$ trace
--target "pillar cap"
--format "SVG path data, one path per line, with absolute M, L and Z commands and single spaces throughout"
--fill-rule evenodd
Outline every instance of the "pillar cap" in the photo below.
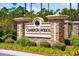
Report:
M 66 20 L 70 17 L 69 16 L 65 15 L 49 15 L 47 16 L 46 16 L 48 20 Z
M 20 17 L 18 18 L 14 18 L 13 20 L 17 22 L 31 22 L 33 20 L 29 17 Z

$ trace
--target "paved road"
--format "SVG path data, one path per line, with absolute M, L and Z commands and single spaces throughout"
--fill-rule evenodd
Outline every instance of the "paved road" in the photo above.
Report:
M 14 56 L 9 54 L 8 54 L 0 53 L 0 56 Z

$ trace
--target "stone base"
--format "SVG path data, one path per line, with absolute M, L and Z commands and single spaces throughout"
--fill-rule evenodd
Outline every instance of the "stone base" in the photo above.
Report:
M 40 42 L 47 41 L 51 46 L 54 42 L 54 40 L 53 40 L 49 38 L 28 38 L 31 39 L 29 40 L 34 42 L 38 45 L 36 46 L 40 46 Z M 59 42 L 57 41 L 56 41 L 55 42 Z

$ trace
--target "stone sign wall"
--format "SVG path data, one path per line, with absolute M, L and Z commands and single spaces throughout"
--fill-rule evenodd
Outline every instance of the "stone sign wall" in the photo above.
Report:
M 65 35 L 64 30 L 64 23 L 65 25 L 64 20 L 65 20 L 69 17 L 67 16 L 61 15 L 63 16 L 57 15 L 59 16 L 55 15 L 48 15 L 47 18 L 48 18 L 48 22 L 44 22 L 44 19 L 40 17 L 36 17 L 34 20 L 35 21 L 29 22 L 24 20 L 20 20 L 25 18 L 20 18 L 22 19 L 18 18 L 20 19 L 18 22 L 16 18 L 15 20 L 17 24 L 17 39 L 18 39 L 24 36 L 25 37 L 32 38 L 29 40 L 36 41 L 34 42 L 38 43 L 43 40 L 46 40 L 50 43 L 56 42 L 60 41 L 58 42 L 63 42 L 64 40 L 64 33 Z
M 65 28 L 64 33 L 65 31 L 64 37 L 66 38 L 79 36 L 79 21 L 65 21 L 65 25 L 64 23 Z M 70 37 L 70 35 L 71 35 L 71 36 Z

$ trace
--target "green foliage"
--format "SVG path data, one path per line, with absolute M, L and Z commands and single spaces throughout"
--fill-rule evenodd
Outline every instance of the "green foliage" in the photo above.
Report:
M 65 8 L 61 10 L 60 14 L 63 15 L 67 15 L 71 17 L 70 21 L 71 20 L 75 20 L 77 14 L 77 10 L 72 8 L 73 9 L 69 9 Z M 69 13 L 70 11 L 71 13 L 72 14 Z
M 66 50 L 64 52 L 64 56 L 78 56 L 79 54 L 79 47 L 75 46 L 71 46 L 71 48 L 66 48 Z
M 3 30 L 0 30 L 0 36 L 1 38 L 4 34 Z
M 31 41 L 27 44 L 30 46 L 37 46 L 36 42 Z
M 34 11 L 30 11 L 32 12 L 28 12 L 24 15 L 27 17 L 28 17 L 32 18 L 32 20 L 36 17 L 36 13 L 35 15 Z
M 43 8 L 42 10 L 42 14 L 41 11 L 40 11 L 35 14 L 39 17 L 41 17 L 45 20 L 43 21 L 48 21 L 47 17 L 45 16 L 49 15 L 53 15 L 60 11 L 60 9 L 58 9 L 55 11 L 52 10 L 48 11 L 47 9 Z
M 65 39 L 64 42 L 64 44 L 69 45 L 71 45 L 71 41 L 69 39 Z
M 9 10 L 5 7 L 3 7 L 0 11 L 0 19 L 5 18 L 5 16 L 9 16 L 7 14 Z
M 4 28 L 4 33 L 6 36 L 10 36 L 12 39 L 16 40 L 17 33 L 15 29 L 7 28 L 5 30 Z
M 24 15 L 24 7 L 20 6 L 16 8 L 12 13 L 13 16 L 16 17 L 23 17 Z
M 2 38 L 0 36 L 0 42 L 4 42 Z
M 63 53 L 64 51 L 59 50 L 61 49 L 52 49 L 52 52 L 54 56 L 63 56 L 65 54 Z
M 22 38 L 17 40 L 17 44 L 21 45 L 22 46 L 28 46 L 30 41 L 29 40 L 27 37 L 22 37 Z
M 6 40 L 7 43 L 9 41 L 11 42 L 11 41 L 15 41 L 16 40 L 16 30 L 10 28 L 4 28 L 4 29 L 0 30 L 0 36 L 2 40 L 1 41 L 5 41 Z M 8 39 L 8 38 L 10 38 Z M 9 40 L 10 39 L 10 40 Z M 12 39 L 12 40 L 11 40 Z
M 47 21 L 46 16 L 49 15 L 53 15 L 59 12 L 59 10 L 61 15 L 69 15 L 70 16 L 69 12 L 71 12 L 71 17 L 73 21 L 76 16 L 77 12 L 77 10 L 75 9 L 70 9 L 64 8 L 60 11 L 61 10 L 59 9 L 55 10 L 57 11 L 49 10 L 49 12 L 46 8 L 42 8 L 42 10 L 40 12 L 39 10 L 36 14 L 34 10 L 33 9 L 30 13 L 28 10 L 26 10 L 25 17 L 29 17 L 33 18 L 37 16 L 42 17 L 43 17 L 45 21 Z M 20 17 L 24 17 L 24 13 L 25 9 L 24 11 L 25 7 L 28 7 L 26 6 L 22 7 L 22 6 L 15 7 L 18 5 L 16 3 L 12 3 L 13 5 L 13 7 L 9 8 L 9 9 L 5 7 L 1 8 L 0 11 L 0 20 L 6 21 L 6 19 L 10 20 L 8 22 L 13 22 L 11 21 L 13 18 Z M 30 7 L 32 7 L 31 5 Z M 8 25 L 7 23 L 6 25 Z M 41 12 L 42 11 L 42 14 Z M 12 24 L 13 23 L 11 23 L 11 24 Z
M 41 48 L 42 47 L 46 47 L 47 48 L 51 47 L 49 43 L 47 41 L 43 41 L 41 42 L 40 43 Z
M 56 42 L 52 44 L 52 49 L 59 49 L 63 51 L 65 50 L 66 46 L 64 43 Z
M 71 41 L 72 46 L 73 45 L 77 45 L 79 42 L 79 37 L 73 37 L 69 38 Z
M 73 45 L 76 46 L 78 46 L 79 48 L 79 42 L 77 42 Z
M 77 46 L 71 46 L 70 48 L 66 48 L 65 51 L 63 51 L 57 48 L 56 49 L 48 48 L 40 47 L 26 46 L 22 46 L 17 44 L 7 43 L 0 43 L 0 48 L 8 49 L 13 50 L 21 51 L 28 52 L 37 53 L 45 55 L 49 55 L 58 56 L 79 56 L 79 47 Z
M 37 53 L 47 55 L 52 55 L 52 51 L 53 52 L 51 48 L 38 47 L 34 47 L 30 46 L 32 47 L 28 46 L 24 46 L 24 47 L 20 45 L 8 43 L 0 43 L 0 48 L 9 49 L 14 50 L 18 50 L 28 52 Z
M 16 36 L 16 30 L 14 29 L 9 28 L 5 28 L 4 30 L 5 36 L 7 34 L 11 34 Z
M 5 41 L 5 43 L 14 43 L 16 41 L 11 38 L 7 38 Z

